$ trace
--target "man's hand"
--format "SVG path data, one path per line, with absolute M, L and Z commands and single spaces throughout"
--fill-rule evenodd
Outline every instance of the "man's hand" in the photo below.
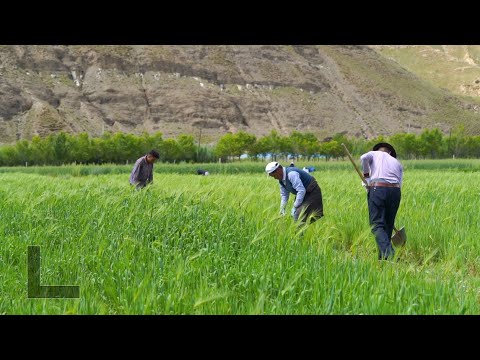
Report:
M 295 217 L 296 208 L 294 207 L 292 207 L 291 214 L 292 217 Z
M 365 189 L 368 193 L 368 191 L 369 179 L 365 179 L 366 183 L 363 181 L 362 180 L 362 185 Z
M 299 216 L 299 214 L 300 212 L 298 207 L 293 206 L 291 213 L 292 218 L 293 216 L 294 221 L 297 221 Z

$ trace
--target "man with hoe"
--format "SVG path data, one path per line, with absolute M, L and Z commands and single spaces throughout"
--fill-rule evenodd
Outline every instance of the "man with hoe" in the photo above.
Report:
M 379 143 L 374 146 L 372 150 L 360 156 L 363 171 L 363 175 L 368 185 L 363 182 L 361 184 L 367 188 L 367 194 L 370 224 L 378 246 L 379 252 L 379 260 L 386 260 L 395 254 L 391 241 L 395 218 L 400 204 L 401 196 L 401 188 L 403 176 L 403 168 L 400 162 L 396 159 L 397 155 L 393 146 L 387 143 Z

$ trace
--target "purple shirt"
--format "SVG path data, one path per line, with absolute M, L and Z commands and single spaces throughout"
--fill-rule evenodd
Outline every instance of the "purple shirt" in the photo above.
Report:
M 137 160 L 134 166 L 129 179 L 131 185 L 136 185 L 139 187 L 144 187 L 148 183 L 153 182 L 153 163 L 149 164 L 146 160 L 146 156 L 143 156 Z
M 360 158 L 363 170 L 363 173 L 370 173 L 369 181 L 376 180 L 385 181 L 391 183 L 397 183 L 402 185 L 403 175 L 403 168 L 400 162 L 386 152 L 380 151 L 369 151 L 361 156 Z

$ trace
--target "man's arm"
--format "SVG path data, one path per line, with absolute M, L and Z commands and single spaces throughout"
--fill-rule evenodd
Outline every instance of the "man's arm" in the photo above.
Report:
M 153 164 L 150 170 L 148 181 L 150 183 L 154 182 L 153 181 Z
M 364 154 L 360 157 L 362 168 L 363 174 L 365 178 L 369 178 L 370 176 L 370 166 L 373 160 L 373 156 L 372 152 L 369 152 Z
M 138 182 L 138 178 L 140 167 L 138 163 L 135 163 L 134 167 L 132 170 L 130 177 L 130 184 L 134 185 Z
M 293 187 L 297 192 L 296 199 L 293 205 L 297 209 L 303 202 L 304 197 L 306 193 L 306 190 L 300 178 L 300 176 L 298 172 L 294 171 L 290 171 L 288 175 L 288 177 Z
M 289 193 L 283 186 L 279 185 L 280 187 L 281 202 L 280 209 L 281 213 L 284 212 L 285 208 L 289 198 Z
M 143 186 L 145 182 L 145 181 L 139 178 L 141 173 L 142 173 L 143 163 L 142 161 L 138 161 L 140 162 L 136 163 L 133 170 L 130 178 L 130 183 L 137 186 L 141 185 Z

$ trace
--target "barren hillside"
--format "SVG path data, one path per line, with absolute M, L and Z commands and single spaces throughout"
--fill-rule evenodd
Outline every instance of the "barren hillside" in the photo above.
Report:
M 29 139 L 36 134 L 43 136 L 61 130 L 74 133 L 83 132 L 98 136 L 105 131 L 121 131 L 135 133 L 162 131 L 165 137 L 202 131 L 202 139 L 206 142 L 214 140 L 227 132 L 242 130 L 261 136 L 275 129 L 285 135 L 294 130 L 312 132 L 322 138 L 339 132 L 368 138 L 403 131 L 418 132 L 427 127 L 439 127 L 446 132 L 456 124 L 463 123 L 470 134 L 480 134 L 480 106 L 473 100 L 457 96 L 445 89 L 441 89 L 408 71 L 396 61 L 367 46 L 284 46 L 210 45 L 174 46 L 170 45 L 76 46 L 23 46 L 0 46 L 0 143 L 9 143 L 22 138 Z

